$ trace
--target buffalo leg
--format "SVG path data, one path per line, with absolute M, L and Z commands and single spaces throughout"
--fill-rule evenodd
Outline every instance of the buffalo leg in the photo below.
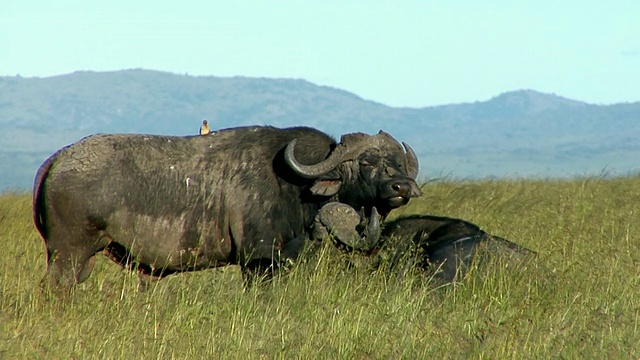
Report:
M 86 234 L 80 236 L 76 235 L 71 235 L 66 231 L 54 228 L 48 237 L 45 241 L 47 249 L 47 273 L 40 284 L 47 290 L 52 290 L 58 292 L 69 292 L 72 286 L 85 281 L 91 273 L 95 264 L 95 254 L 103 249 L 104 247 L 100 240 Z
M 95 265 L 96 259 L 95 252 L 94 255 L 90 256 L 88 260 L 85 263 L 79 270 L 76 277 L 76 281 L 77 283 L 81 283 L 85 281 L 90 275 Z
M 254 259 L 245 264 L 241 268 L 245 287 L 249 288 L 254 285 L 259 284 L 265 281 L 272 279 L 275 274 L 277 268 L 275 262 L 271 259 L 261 258 L 263 259 Z
M 301 254 L 306 251 L 313 251 L 317 249 L 319 243 L 309 240 L 306 235 L 301 235 L 287 242 L 281 250 L 277 250 L 273 247 L 266 251 L 261 252 L 269 254 L 271 256 L 253 257 L 245 255 L 245 259 L 243 265 L 241 266 L 243 278 L 246 286 L 261 283 L 274 277 L 278 272 L 290 270 L 297 262 Z
M 152 282 L 157 281 L 161 277 L 150 274 L 148 274 L 142 271 L 138 270 L 138 286 L 137 288 L 138 292 L 146 292 L 150 287 L 152 283 Z
M 286 244 L 280 253 L 279 259 L 280 267 L 286 269 L 290 269 L 296 264 L 299 257 L 303 252 L 308 251 L 313 251 L 317 249 L 320 243 L 315 241 L 309 240 L 305 235 L 295 238 Z

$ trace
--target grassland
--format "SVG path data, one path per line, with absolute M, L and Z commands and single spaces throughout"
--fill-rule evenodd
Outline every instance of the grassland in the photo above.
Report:
M 552 358 L 637 359 L 640 355 L 640 177 L 605 179 L 596 177 L 567 180 L 538 180 L 440 181 L 424 185 L 424 197 L 412 201 L 401 213 L 428 213 L 462 218 L 474 222 L 486 230 L 538 251 L 537 263 L 517 271 L 498 266 L 475 272 L 454 286 L 434 288 L 424 273 L 396 274 L 371 270 L 366 266 L 346 266 L 348 257 L 328 247 L 292 272 L 265 285 L 243 291 L 238 268 L 230 267 L 173 276 L 153 284 L 149 292 L 137 293 L 137 278 L 101 257 L 92 276 L 67 299 L 47 299 L 38 292 L 38 284 L 45 271 L 44 244 L 32 225 L 29 194 L 2 194 L 0 202 L 0 359 L 125 358 L 129 359 L 242 358 L 356 358 L 360 359 L 473 358 Z

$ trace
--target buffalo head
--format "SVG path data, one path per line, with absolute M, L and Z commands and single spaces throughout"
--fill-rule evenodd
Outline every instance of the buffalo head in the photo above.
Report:
M 405 143 L 401 144 L 386 132 L 382 131 L 373 136 L 361 133 L 353 133 L 342 136 L 340 142 L 323 162 L 311 165 L 303 165 L 295 158 L 294 151 L 297 140 L 293 140 L 286 146 L 285 159 L 288 165 L 300 176 L 315 180 L 310 189 L 314 195 L 327 196 L 334 196 L 337 201 L 359 208 L 363 205 L 368 216 L 375 206 L 382 217 L 386 216 L 392 209 L 408 204 L 410 198 L 422 195 L 416 183 L 419 167 L 417 156 L 411 147 Z

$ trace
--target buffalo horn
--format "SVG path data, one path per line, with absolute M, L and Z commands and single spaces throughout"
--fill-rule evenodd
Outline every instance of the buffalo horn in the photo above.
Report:
M 294 149 L 296 145 L 297 139 L 292 139 L 287 146 L 284 155 L 286 163 L 299 175 L 305 178 L 312 179 L 317 178 L 329 172 L 334 169 L 343 161 L 344 153 L 343 147 L 339 146 L 332 152 L 328 158 L 314 165 L 304 165 L 299 163 L 295 158 L 294 153 Z
M 417 157 L 414 151 L 407 143 L 403 142 L 403 145 L 406 151 L 407 164 L 407 168 L 408 176 L 413 179 L 417 178 L 419 170 L 419 162 Z
M 378 243 L 380 239 L 381 230 L 380 227 L 380 217 L 375 206 L 372 209 L 370 218 L 368 226 L 367 236 L 368 250 L 372 250 Z

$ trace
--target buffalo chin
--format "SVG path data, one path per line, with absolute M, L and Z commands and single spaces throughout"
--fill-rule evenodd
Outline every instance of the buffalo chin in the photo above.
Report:
M 397 196 L 386 199 L 387 206 L 391 209 L 397 208 L 407 204 L 409 202 L 409 198 L 404 197 L 400 196 Z

